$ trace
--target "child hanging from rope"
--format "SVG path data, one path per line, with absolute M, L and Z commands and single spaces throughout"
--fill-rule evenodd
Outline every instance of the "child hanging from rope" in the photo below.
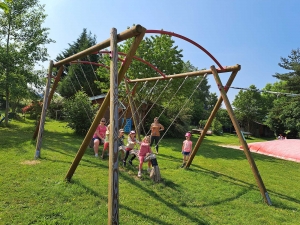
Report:
M 187 140 L 183 141 L 182 149 L 183 159 L 183 165 L 182 163 L 181 168 L 183 168 L 186 164 L 187 160 L 188 161 L 190 153 L 192 150 L 192 141 L 190 140 L 191 138 L 191 133 L 187 132 L 185 135 L 186 139 Z
M 127 145 L 125 147 L 125 158 L 123 160 L 123 166 L 126 166 L 126 161 L 128 157 L 130 152 L 134 147 L 137 142 L 139 145 L 139 141 L 137 139 L 136 141 L 135 132 L 133 129 L 132 132 L 131 130 L 128 136 Z M 132 160 L 136 158 L 136 157 L 134 154 L 130 160 L 129 159 L 129 164 L 132 165 Z
M 138 177 L 141 177 L 142 175 L 142 168 L 144 160 L 147 155 L 152 153 L 150 145 L 150 138 L 149 136 L 145 136 L 143 139 L 141 145 L 140 143 L 139 160 L 139 166 Z M 152 172 L 151 171 L 151 160 L 149 160 L 148 163 L 148 173 Z

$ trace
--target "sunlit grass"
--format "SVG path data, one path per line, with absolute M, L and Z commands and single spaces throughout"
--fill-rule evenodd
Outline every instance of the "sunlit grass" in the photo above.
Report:
M 120 224 L 189 224 L 193 225 L 204 224 L 298 224 L 300 216 L 299 163 L 291 162 L 260 155 L 252 154 L 274 206 L 268 206 L 264 203 L 249 165 L 243 151 L 222 147 L 218 145 L 234 145 L 239 146 L 239 139 L 234 135 L 226 134 L 222 136 L 206 136 L 189 170 L 179 168 L 182 162 L 181 147 L 183 139 L 163 139 L 160 144 L 158 159 L 162 179 L 162 183 L 153 183 L 145 173 L 141 179 L 137 178 L 137 169 L 138 161 L 134 160 L 134 167 L 119 168 L 119 218 Z M 9 127 L 0 126 L 0 162 L 1 170 L 0 183 L 0 224 L 107 224 L 108 212 L 108 161 L 95 158 L 92 149 L 87 149 L 70 183 L 64 181 L 65 176 L 78 150 L 83 138 L 75 135 L 63 122 L 47 120 L 42 141 L 41 160 L 33 160 L 35 151 L 35 143 L 32 139 L 34 128 L 34 121 L 27 119 L 18 121 L 13 120 L 9 123 Z M 263 139 L 251 138 L 247 142 L 263 141 Z M 193 143 L 196 143 L 197 135 L 193 135 Z

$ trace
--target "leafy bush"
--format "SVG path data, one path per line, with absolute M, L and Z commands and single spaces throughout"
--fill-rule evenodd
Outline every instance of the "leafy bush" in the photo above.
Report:
M 213 133 L 217 135 L 221 135 L 223 132 L 222 125 L 220 121 L 216 119 L 215 118 L 212 122 L 211 128 L 212 128 Z
M 63 120 L 64 118 L 63 110 L 65 102 L 65 99 L 63 97 L 59 96 L 55 96 L 48 107 L 48 108 L 47 112 L 49 117 L 53 119 Z
M 204 128 L 205 124 L 206 126 L 207 120 L 200 120 L 199 122 L 199 126 L 200 128 Z
M 66 117 L 67 123 L 68 121 L 68 126 L 74 130 L 76 134 L 78 134 L 82 135 L 86 134 L 91 124 L 98 107 L 98 105 L 92 105 L 91 102 L 88 97 L 87 94 L 82 91 L 78 91 L 74 96 L 67 100 L 66 99 L 65 106 L 63 112 Z
M 34 119 L 36 119 L 41 115 L 43 103 L 40 101 L 32 101 L 32 103 L 22 108 L 22 112 L 24 113 L 28 113 L 30 115 L 29 118 Z

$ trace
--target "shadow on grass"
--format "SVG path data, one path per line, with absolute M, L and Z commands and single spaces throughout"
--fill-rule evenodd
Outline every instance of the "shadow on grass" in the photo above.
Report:
M 254 190 L 259 191 L 259 188 L 255 185 L 249 183 L 235 178 L 230 176 L 209 170 L 202 167 L 201 166 L 193 165 L 192 169 L 190 168 L 186 170 L 197 173 L 200 173 L 198 172 L 204 173 L 213 178 L 223 178 L 222 181 L 225 182 L 236 185 L 237 186 L 243 187 L 248 189 L 248 191 L 239 193 L 236 197 L 225 199 L 221 201 L 215 202 L 211 204 L 202 205 L 204 206 L 202 207 L 207 206 L 220 204 L 224 202 L 234 200 L 241 196 L 250 190 Z M 270 190 L 267 189 L 272 202 L 272 195 L 297 204 L 300 204 L 300 200 L 277 192 Z M 273 206 L 277 208 L 292 210 L 298 210 L 297 208 L 293 208 L 288 206 L 281 202 L 274 202 Z M 263 203 L 263 199 L 262 197 L 262 201 Z
M 156 192 L 150 190 L 144 187 L 140 184 L 134 178 L 122 175 L 123 179 L 128 181 L 129 182 L 134 185 L 139 189 L 150 195 L 158 201 L 165 205 L 171 210 L 176 211 L 176 213 L 180 214 L 180 215 L 185 217 L 193 222 L 197 222 L 197 224 L 201 225 L 208 224 L 210 223 L 195 217 L 192 213 L 188 213 L 182 210 L 172 202 L 170 202 L 166 201 L 164 197 L 159 196 Z M 143 214 L 142 216 L 149 219 L 150 220 L 156 224 L 168 224 L 170 223 L 165 223 L 164 221 L 151 217 L 147 215 Z M 134 210 L 134 209 L 127 206 L 122 206 L 121 204 L 121 207 L 123 207 L 130 211 L 138 216 L 141 216 L 141 213 Z M 171 187 L 175 184 L 172 182 L 164 181 L 164 184 L 171 185 L 167 187 Z M 172 188 L 175 189 L 177 188 Z

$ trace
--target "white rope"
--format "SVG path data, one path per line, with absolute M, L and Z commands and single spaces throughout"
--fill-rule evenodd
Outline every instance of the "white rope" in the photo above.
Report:
M 86 108 L 83 106 L 85 113 L 86 113 L 88 118 L 91 123 L 92 123 L 92 120 L 89 115 Z M 67 77 L 70 79 L 70 80 L 76 94 L 77 91 L 74 84 L 73 84 L 72 80 L 70 76 Z M 74 73 L 79 84 L 80 87 L 81 85 L 76 74 L 77 73 Z M 79 106 L 77 103 L 76 101 L 76 105 Z
M 155 101 L 150 108 L 151 109 L 148 109 L 147 113 L 146 113 L 138 125 L 139 128 L 140 125 L 151 110 L 154 106 L 160 97 L 164 92 L 169 85 L 173 78 L 171 78 L 167 84 L 160 93 L 158 97 L 157 97 Z M 145 131 L 144 133 L 146 133 Z
M 181 88 L 187 79 L 188 77 L 187 75 L 184 80 L 177 90 L 173 95 L 169 102 L 168 101 L 168 105 L 165 107 L 164 108 L 158 117 L 158 120 L 170 104 L 173 99 Z M 150 132 L 149 130 L 148 134 Z
M 95 96 L 91 87 L 85 73 L 79 60 L 78 60 L 80 67 L 81 70 L 84 75 L 86 81 L 88 85 L 93 96 Z M 74 72 L 75 74 L 75 71 Z
M 136 109 L 134 113 L 131 117 L 130 119 L 132 119 L 132 117 L 136 114 L 143 103 L 143 101 L 141 101 L 141 103 L 137 109 Z M 153 90 L 157 84 L 159 80 L 157 80 L 154 85 L 150 90 L 149 95 L 153 92 Z
M 93 66 L 90 59 L 89 55 L 87 55 L 87 58 L 90 63 L 90 65 L 93 71 L 95 77 L 97 81 L 99 81 Z
M 171 126 L 179 115 L 184 108 L 187 103 L 188 103 L 195 92 L 199 87 L 204 79 L 207 75 L 207 72 L 200 81 L 196 87 L 193 91 L 189 98 L 186 100 L 181 109 L 175 117 L 172 122 L 164 133 L 162 137 L 159 140 L 155 147 L 158 146 L 158 145 L 165 135 L 170 128 Z

